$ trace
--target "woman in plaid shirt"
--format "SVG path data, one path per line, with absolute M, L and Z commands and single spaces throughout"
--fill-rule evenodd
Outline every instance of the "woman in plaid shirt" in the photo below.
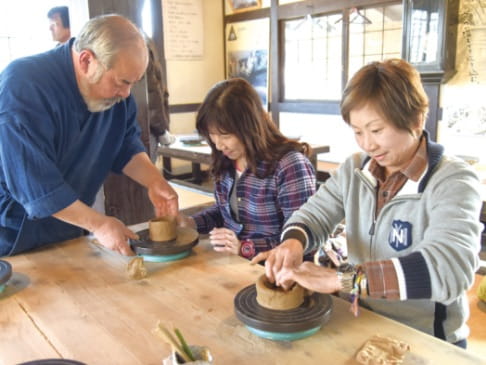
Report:
M 286 138 L 273 123 L 264 109 L 260 98 L 256 91 L 245 79 L 233 78 L 218 83 L 210 90 L 198 112 L 196 126 L 199 134 L 207 140 L 212 150 L 212 161 L 211 171 L 215 181 L 215 205 L 190 217 L 180 215 L 179 220 L 181 224 L 195 227 L 199 233 L 209 233 L 210 242 L 216 251 L 237 254 L 250 259 L 257 253 L 269 250 L 279 244 L 282 227 L 292 213 L 300 207 L 315 192 L 316 186 L 315 170 L 307 157 L 311 151 L 309 145 Z

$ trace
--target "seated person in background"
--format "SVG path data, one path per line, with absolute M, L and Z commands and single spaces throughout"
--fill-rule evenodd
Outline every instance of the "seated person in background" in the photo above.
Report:
M 157 216 L 169 214 L 176 217 L 178 210 L 177 195 L 150 160 L 140 139 L 140 128 L 136 119 L 137 111 L 134 97 L 130 95 L 132 86 L 143 77 L 148 63 L 148 55 L 145 41 L 136 26 L 126 18 L 116 15 L 107 15 L 90 19 L 76 38 L 47 52 L 13 61 L 0 75 L 0 256 L 16 254 L 48 244 L 81 236 L 91 231 L 103 246 L 126 255 L 133 254 L 127 241 L 138 236 L 116 218 L 104 215 L 91 208 L 96 195 L 109 172 L 122 173 L 146 187 Z
M 273 250 L 259 255 L 252 262 L 265 261 L 265 271 L 270 280 L 284 287 L 296 282 L 308 289 L 322 293 L 351 292 L 353 301 L 352 310 L 357 313 L 357 298 L 369 309 L 464 348 L 469 331 L 466 322 L 468 315 L 467 289 L 472 285 L 478 264 L 479 240 L 481 227 L 478 219 L 481 205 L 478 177 L 464 161 L 445 156 L 442 146 L 431 141 L 424 127 L 428 106 L 428 100 L 421 83 L 419 73 L 405 60 L 392 59 L 367 65 L 356 73 L 345 88 L 341 104 L 342 118 L 352 127 L 357 142 L 364 152 L 352 155 L 286 223 L 282 236 L 282 243 Z M 302 256 L 322 243 L 344 217 L 346 222 L 346 232 L 349 266 L 332 269 L 301 261 Z
M 211 171 L 215 179 L 215 205 L 191 217 L 180 216 L 180 224 L 194 227 L 201 233 L 209 233 L 211 243 L 216 251 L 238 254 L 250 259 L 257 253 L 268 250 L 280 243 L 279 239 L 283 225 L 290 215 L 306 201 L 315 191 L 316 186 L 315 171 L 307 157 L 310 152 L 310 145 L 287 139 L 277 128 L 264 109 L 260 98 L 254 89 L 245 79 L 233 78 L 216 84 L 209 92 L 199 110 L 197 116 L 196 127 L 200 135 L 206 138 L 212 150 L 212 161 Z
M 158 144 L 167 145 L 174 143 L 176 138 L 169 131 L 170 118 L 168 101 L 169 95 L 163 76 L 163 70 L 159 60 L 157 48 L 153 40 L 144 34 L 149 56 L 149 60 L 146 73 L 148 100 L 148 108 L 150 127 L 150 149 L 149 153 L 152 161 L 156 161 Z
M 58 42 L 58 45 L 62 44 L 66 42 L 71 38 L 70 23 L 69 14 L 69 10 L 67 6 L 58 6 L 50 9 L 47 15 L 50 24 L 49 29 L 50 29 L 53 41 Z

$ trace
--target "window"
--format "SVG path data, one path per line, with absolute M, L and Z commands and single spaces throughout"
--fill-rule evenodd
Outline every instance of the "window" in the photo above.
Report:
M 298 100 L 339 100 L 341 96 L 344 82 L 362 66 L 372 61 L 393 57 L 400 57 L 401 53 L 402 27 L 402 5 L 399 3 L 390 5 L 361 9 L 356 8 L 344 9 L 339 13 L 314 15 L 308 14 L 302 18 L 282 20 L 284 32 L 282 41 L 283 53 L 283 61 L 281 65 L 283 69 L 283 101 Z M 343 50 L 347 50 L 344 55 L 348 59 L 343 59 Z M 349 40 L 344 36 L 349 32 Z M 348 65 L 347 69 L 342 67 Z
M 145 0 L 144 0 L 142 10 L 142 28 L 145 33 L 149 38 L 153 38 L 153 33 L 152 10 L 151 1 Z
M 40 0 L 36 1 L 22 0 L 17 0 L 13 1 L 0 1 L 0 73 L 13 59 L 45 51 L 55 46 L 55 42 L 52 41 L 49 29 L 49 25 L 47 13 L 50 8 L 55 6 L 59 3 L 54 0 Z
M 340 2 L 323 1 L 314 3 L 313 7 L 304 1 L 300 9 L 296 4 L 293 12 L 281 11 L 279 29 L 283 30 L 280 36 L 281 58 L 278 65 L 281 79 L 278 85 L 280 99 L 276 107 L 272 101 L 272 117 L 278 121 L 280 129 L 289 136 L 300 136 L 302 140 L 317 144 L 326 144 L 330 146 L 330 153 L 322 154 L 318 159 L 333 162 L 342 162 L 345 158 L 358 149 L 351 130 L 341 119 L 339 105 L 343 89 L 349 78 L 362 66 L 372 61 L 401 56 L 402 44 L 402 3 L 398 1 L 383 1 L 382 5 L 365 6 L 366 2 L 362 0 L 363 8 L 340 8 Z M 309 13 L 296 18 L 295 10 Z M 322 8 L 315 5 L 322 2 Z
M 437 61 L 437 51 L 439 28 L 439 13 L 438 4 L 431 2 L 428 9 L 413 9 L 411 16 L 411 24 L 414 24 L 411 28 L 410 41 L 413 46 L 410 47 L 409 61 L 413 63 L 429 63 Z
M 437 139 L 437 130 L 441 129 L 439 141 L 452 153 L 471 156 L 480 161 L 484 181 L 486 155 L 481 147 L 485 134 L 486 109 L 481 99 L 486 84 L 484 55 L 485 43 L 486 10 L 477 5 L 484 0 L 465 1 L 449 0 L 359 0 L 347 1 L 325 0 L 262 0 L 262 9 L 236 14 L 225 13 L 225 23 L 266 17 L 270 18 L 270 67 L 271 99 L 270 108 L 272 116 L 283 132 L 291 136 L 298 136 L 310 142 L 329 144 L 332 152 L 318 156 L 320 160 L 339 162 L 353 150 L 348 148 L 347 127 L 341 119 L 339 108 L 340 92 L 349 78 L 362 66 L 370 61 L 393 57 L 402 57 L 413 63 L 421 73 L 430 104 L 429 116 L 426 127 L 433 139 Z M 335 34 L 341 41 L 330 49 L 329 45 Z M 342 64 L 332 67 L 336 59 L 341 59 Z M 340 22 L 333 21 L 337 15 Z M 459 57 L 459 62 L 455 62 L 454 57 Z
M 88 6 L 86 0 L 65 0 L 60 3 L 59 0 L 0 0 L 0 72 L 14 59 L 46 51 L 55 47 L 56 43 L 52 40 L 47 16 L 48 10 L 55 6 L 64 5 L 69 6 L 71 34 L 74 36 L 88 18 Z
M 350 30 L 349 51 L 349 62 L 348 75 L 353 75 L 359 68 L 372 61 L 382 60 L 388 58 L 401 58 L 402 30 L 402 4 L 397 4 L 388 6 L 376 7 L 360 10 L 354 9 L 350 15 L 349 26 Z
M 342 28 L 338 23 L 341 17 L 339 13 L 334 15 L 314 16 L 308 15 L 302 19 L 284 21 L 284 63 L 284 100 L 324 100 L 329 99 L 336 100 L 340 98 L 342 86 L 341 81 L 342 57 Z

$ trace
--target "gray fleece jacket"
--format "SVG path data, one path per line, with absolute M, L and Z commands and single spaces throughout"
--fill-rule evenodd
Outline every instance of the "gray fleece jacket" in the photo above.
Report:
M 418 182 L 408 181 L 394 198 L 383 207 L 375 218 L 376 192 L 376 181 L 368 170 L 369 157 L 361 153 L 351 156 L 301 208 L 292 215 L 284 228 L 283 236 L 288 237 L 295 231 L 305 232 L 305 253 L 314 250 L 326 239 L 336 225 L 345 218 L 349 261 L 353 264 L 389 259 L 393 261 L 398 276 L 401 300 L 371 299 L 363 300 L 364 305 L 379 313 L 422 331 L 453 343 L 468 337 L 469 331 L 466 323 L 469 313 L 466 291 L 472 284 L 478 265 L 478 253 L 480 249 L 480 234 L 482 227 L 479 217 L 482 202 L 479 191 L 479 180 L 474 172 L 466 163 L 443 155 L 443 146 L 427 141 L 428 165 L 426 171 Z

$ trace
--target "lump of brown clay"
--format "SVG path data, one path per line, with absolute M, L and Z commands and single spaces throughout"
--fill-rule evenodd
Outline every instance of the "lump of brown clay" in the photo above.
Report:
M 149 236 L 152 241 L 156 241 L 161 242 L 174 240 L 177 236 L 176 223 L 175 219 L 171 218 L 163 217 L 159 217 L 153 219 L 149 221 Z
M 129 278 L 132 279 L 136 280 L 140 280 L 146 277 L 147 277 L 147 271 L 145 266 L 143 257 L 139 256 L 135 256 L 135 257 L 129 260 L 127 267 L 127 273 Z
M 257 295 L 256 299 L 258 304 L 263 307 L 276 310 L 287 310 L 297 308 L 303 303 L 305 289 L 296 283 L 289 290 L 285 290 L 281 287 L 279 287 L 269 281 L 265 275 L 261 275 L 256 282 L 256 289 Z

